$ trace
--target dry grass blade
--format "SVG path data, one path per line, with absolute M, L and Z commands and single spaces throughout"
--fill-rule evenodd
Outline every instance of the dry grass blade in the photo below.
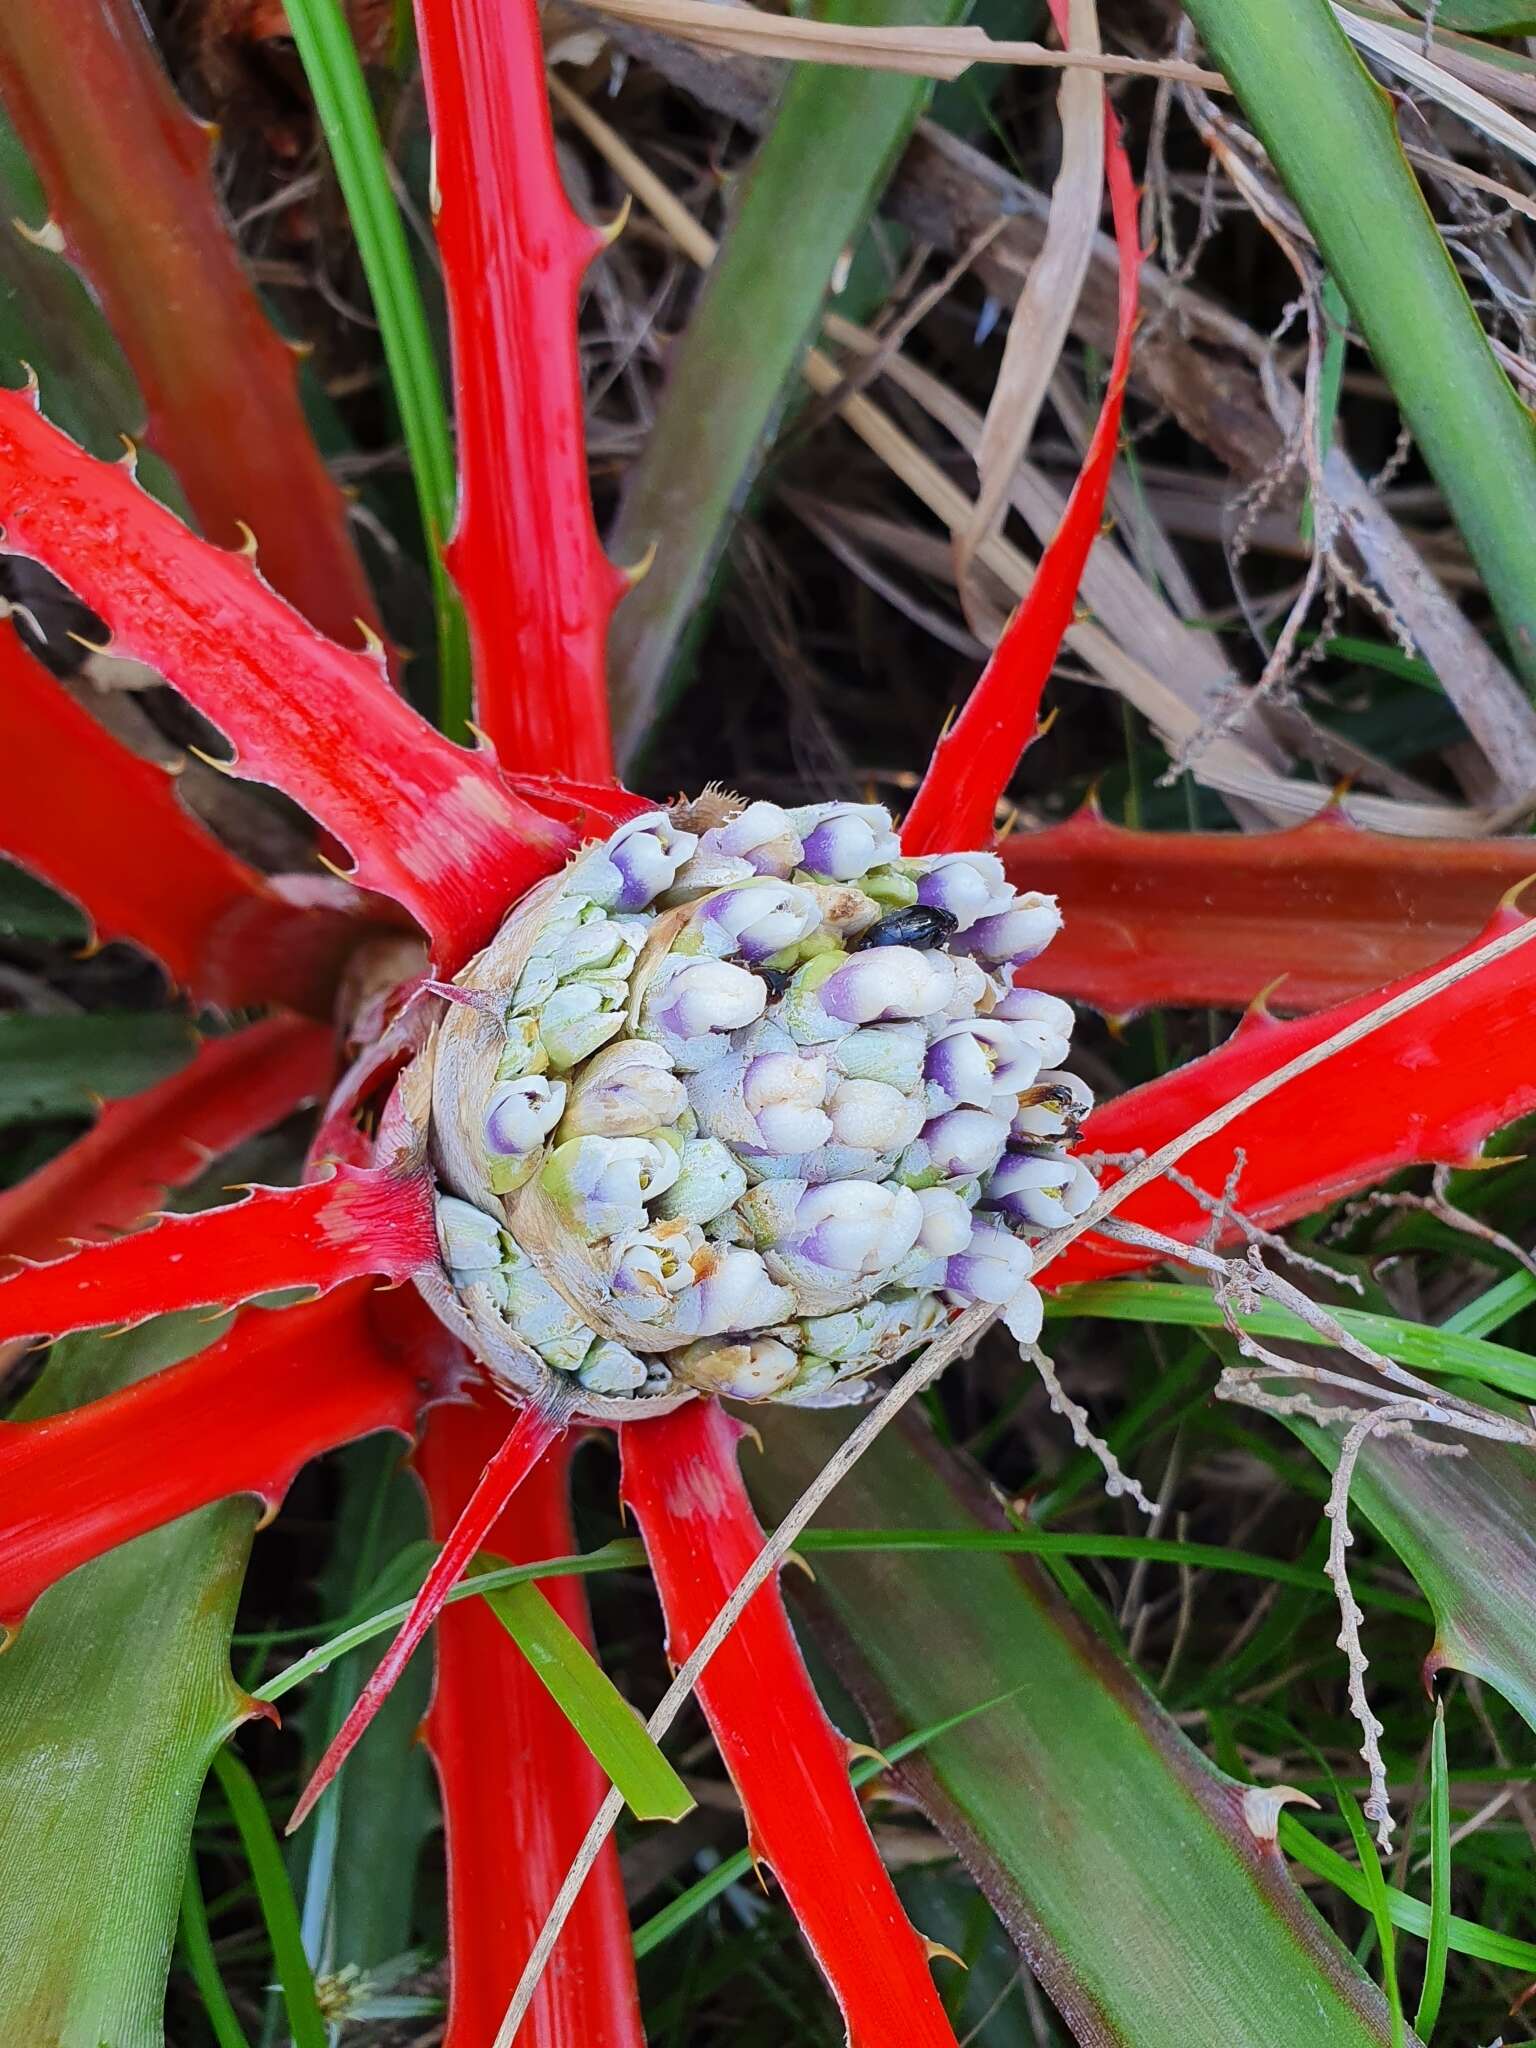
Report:
M 948 80 L 959 78 L 975 63 L 1031 68 L 1058 68 L 1107 75 L 1153 76 L 1224 92 L 1227 86 L 1220 73 L 1174 60 L 1144 60 L 1100 53 L 1096 43 L 1064 53 L 1034 42 L 993 39 L 978 27 L 930 28 L 860 27 L 759 12 L 754 7 L 719 4 L 719 0 L 582 0 L 589 11 L 715 48 L 777 59 L 815 61 Z
M 1481 92 L 1424 54 L 1418 27 L 1405 34 L 1337 7 L 1333 10 L 1345 32 L 1356 45 L 1494 141 L 1529 162 L 1536 163 L 1536 133 Z
M 956 582 L 967 618 L 979 632 L 985 620 L 994 635 L 1000 626 L 974 587 L 971 570 L 978 549 L 1001 525 L 1014 472 L 1028 444 L 1071 326 L 1091 257 L 1102 197 L 1104 138 L 1104 95 L 1095 77 L 1080 71 L 1065 74 L 1057 97 L 1062 137 L 1061 166 L 1052 194 L 1043 248 L 1027 278 L 1011 320 L 1001 364 L 976 451 L 978 495 L 968 521 L 955 540 Z M 1071 49 L 1098 52 L 1099 28 L 1095 0 L 1068 0 L 1068 41 Z

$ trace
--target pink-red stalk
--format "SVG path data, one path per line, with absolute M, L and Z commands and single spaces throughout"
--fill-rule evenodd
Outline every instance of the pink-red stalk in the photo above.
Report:
M 508 768 L 601 781 L 612 773 L 604 657 L 608 620 L 627 583 L 599 546 L 588 493 L 576 313 L 580 278 L 604 237 L 575 217 L 559 177 L 546 92 L 539 13 L 535 0 L 415 0 L 435 154 L 435 227 L 448 292 L 458 421 L 459 507 L 445 559 L 465 602 L 474 658 L 476 717 Z
M 1473 972 L 1428 1003 L 1328 1059 L 1249 1108 L 1179 1162 L 1179 1174 L 1216 1202 L 1231 1185 L 1233 1207 L 1261 1226 L 1276 1228 L 1411 1165 L 1467 1161 L 1491 1131 L 1536 1107 L 1536 1063 L 1531 1056 L 1531 1014 L 1536 995 L 1536 948 L 1523 948 Z M 1255 1011 L 1224 1047 L 1100 1107 L 1085 1125 L 1081 1149 L 1113 1156 L 1150 1153 L 1387 998 L 1390 988 L 1308 1018 L 1282 1023 Z M 1122 1216 L 1185 1242 L 1200 1238 L 1211 1225 L 1211 1208 L 1166 1176 L 1127 1198 Z M 1147 1265 L 1147 1254 L 1088 1236 L 1072 1244 L 1047 1275 L 1052 1286 Z M 1478 939 L 1489 939 L 1521 922 L 1515 910 L 1503 909 Z M 1118 1170 L 1110 1166 L 1101 1177 L 1112 1184 Z
M 45 190 L 54 225 L 100 301 L 145 395 L 150 443 L 174 470 L 202 530 L 219 545 L 238 545 L 242 521 L 258 534 L 271 583 L 324 632 L 350 638 L 358 618 L 377 624 L 371 594 L 349 535 L 344 501 L 312 441 L 299 399 L 293 350 L 276 335 L 245 272 L 214 192 L 210 161 L 216 131 L 191 117 L 175 95 L 135 0 L 70 0 L 67 35 L 50 0 L 8 0 L 0 10 L 0 93 Z M 138 422 L 124 418 L 120 429 L 137 433 Z
M 314 1015 L 327 1016 L 346 954 L 362 930 L 350 909 L 289 901 L 275 884 L 233 856 L 177 799 L 174 775 L 122 747 L 26 649 L 15 632 L 0 624 L 0 849 L 82 905 L 100 942 L 129 938 L 159 959 L 174 980 L 200 1000 L 229 1009 L 276 1001 Z M 313 894 L 348 895 L 340 883 L 313 884 Z
M 849 1747 L 829 1723 L 801 1658 L 776 1581 L 756 1593 L 700 1678 L 697 1693 L 745 1809 L 753 1855 L 771 1867 L 842 2010 L 852 2048 L 954 2048 L 954 2035 L 932 1982 L 926 1946 L 911 1926 L 882 1863 L 849 1775 Z M 698 1400 L 664 1417 L 622 1429 L 623 1499 L 639 1522 L 666 1619 L 668 1655 L 675 1666 L 685 1660 L 759 1552 L 764 1541 L 738 1468 L 736 1446 L 745 1431 L 712 1400 Z
M 451 1970 L 446 2048 L 483 2048 L 493 2038 L 550 1907 L 608 1787 L 600 1767 L 497 1618 L 482 1601 L 466 1600 L 446 1607 L 437 1624 L 435 1690 L 425 1730 L 444 1796 Z M 616 1851 L 610 1840 L 582 1889 L 561 1944 L 544 1974 L 519 2039 L 519 2048 L 643 2048 L 629 1921 Z M 453 1403 L 436 1409 L 416 1462 L 427 1491 L 434 1536 L 444 1538 L 455 1525 L 483 1468 L 507 1431 L 507 1411 L 494 1397 L 483 1395 L 472 1404 Z M 511 1564 L 567 1555 L 576 1548 L 568 1496 L 569 1469 L 578 1438 L 571 1432 L 549 1447 L 489 1532 L 485 1547 Z M 591 1632 L 581 1580 L 562 1576 L 541 1588 L 568 1625 L 590 1646 Z M 529 1796 L 541 1784 L 554 1796 Z
M 139 489 L 128 468 L 93 460 L 43 419 L 29 393 L 0 391 L 0 544 L 54 570 L 107 624 L 117 650 L 151 665 L 219 728 L 236 750 L 230 773 L 280 786 L 351 851 L 357 885 L 389 895 L 419 920 L 449 972 L 493 932 L 513 900 L 562 863 L 574 836 L 511 794 L 488 759 L 450 744 L 380 682 L 382 656 L 347 651 L 323 637 L 272 591 L 249 556 L 201 541 Z
M 294 1474 L 313 1457 L 360 1436 L 384 1429 L 409 1434 L 422 1402 L 449 1390 L 453 1366 L 445 1344 L 402 1357 L 379 1330 L 374 1288 L 358 1283 L 318 1302 L 277 1312 L 250 1310 L 213 1346 L 187 1361 L 81 1407 L 37 1421 L 0 1424 L 0 1627 L 15 1627 L 45 1588 L 86 1561 L 199 1507 L 242 1493 L 253 1495 L 274 1512 Z
M 1248 834 L 1135 832 L 1111 824 L 1090 804 L 1060 826 L 1011 836 L 998 849 L 1015 886 L 1059 895 L 1066 913 L 1065 928 L 1027 971 L 1032 984 L 1122 1017 L 1159 1004 L 1243 1008 L 1262 993 L 1277 1010 L 1307 1013 L 1428 968 L 1476 936 L 1511 888 L 1536 873 L 1536 842 L 1524 837 L 1481 840 L 1396 838 L 1366 832 L 1336 812 L 1284 831 Z
M 330 1178 L 293 1188 L 255 1188 L 239 1203 L 185 1216 L 169 1216 L 130 1236 L 84 1246 L 66 1258 L 13 1271 L 0 1281 L 0 1343 L 53 1336 L 82 1329 L 133 1325 L 155 1315 L 203 1306 L 231 1307 L 272 1291 L 305 1286 L 324 1291 L 365 1276 L 402 1281 L 440 1260 L 428 1183 L 423 1176 L 404 1178 L 386 1170 L 343 1167 Z
M 335 1776 L 373 1718 L 522 1481 L 563 1430 L 565 1419 L 533 1404 L 521 1408 L 489 1458 L 463 1510 L 447 1536 L 401 1628 L 314 1771 L 288 1822 L 288 1833 L 296 1831 Z

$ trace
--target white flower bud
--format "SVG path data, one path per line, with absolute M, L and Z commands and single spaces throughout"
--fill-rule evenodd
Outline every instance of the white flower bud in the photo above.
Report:
M 748 804 L 736 817 L 725 824 L 706 831 L 700 838 L 700 855 L 716 854 L 728 858 L 746 860 L 756 873 L 787 877 L 802 860 L 803 847 L 787 812 L 775 803 L 759 800 Z
M 716 891 L 699 902 L 687 932 L 715 959 L 733 955 L 754 964 L 795 945 L 818 927 L 821 920 L 819 903 L 811 891 L 770 877 L 756 877 Z
M 993 1219 L 977 1221 L 966 1249 L 948 1260 L 945 1278 L 946 1289 L 964 1301 L 1003 1305 L 1012 1300 L 1033 1272 L 1034 1258 L 1030 1247 Z
M 920 1091 L 928 1037 L 921 1024 L 911 1022 L 884 1024 L 857 1029 L 838 1041 L 831 1056 L 836 1071 L 851 1079 L 878 1081 L 912 1095 Z
M 802 863 L 807 871 L 839 881 L 858 879 L 871 868 L 899 857 L 900 847 L 887 813 L 882 806 L 832 802 L 799 807 L 789 812 L 790 822 L 803 843 Z
M 952 943 L 958 951 L 977 953 L 986 960 L 1024 962 L 1041 953 L 1060 930 L 1063 920 L 1056 897 L 1035 892 L 1017 897 L 1009 908 L 1000 914 L 982 917 L 966 931 L 955 935 Z
M 576 1310 L 544 1278 L 527 1254 L 514 1246 L 507 1274 L 507 1294 L 503 1314 L 518 1336 L 533 1348 L 552 1369 L 575 1373 L 590 1350 L 595 1334 Z
M 909 1097 L 882 1082 L 867 1080 L 845 1080 L 836 1087 L 828 1104 L 832 1135 L 838 1144 L 870 1149 L 877 1154 L 898 1152 L 915 1138 L 924 1123 L 924 1106 L 921 1099 Z
M 926 1151 L 929 1164 L 947 1179 L 984 1174 L 990 1171 L 1001 1157 L 1008 1138 L 1008 1119 L 979 1108 L 965 1107 L 948 1111 L 924 1126 L 920 1142 Z
M 788 1289 L 775 1283 L 757 1251 L 730 1246 L 708 1246 L 698 1263 L 698 1283 L 677 1297 L 676 1308 L 670 1327 L 682 1334 L 701 1337 L 766 1328 L 784 1322 L 793 1312 L 794 1298 Z
M 538 1149 L 560 1120 L 566 1104 L 566 1084 L 543 1075 L 529 1075 L 519 1080 L 503 1083 L 494 1089 L 487 1103 L 484 1122 L 486 1145 L 489 1152 L 515 1159 Z
M 656 1213 L 664 1219 L 688 1222 L 700 1226 L 713 1222 L 730 1210 L 747 1189 L 747 1174 L 725 1146 L 711 1137 L 684 1142 L 676 1179 L 655 1204 Z
M 964 1250 L 970 1240 L 973 1224 L 971 1209 L 959 1194 L 948 1188 L 934 1187 L 917 1191 L 917 1197 L 923 1212 L 923 1223 L 917 1242 L 918 1248 L 932 1256 L 946 1258 Z
M 573 871 L 572 882 L 594 902 L 607 908 L 633 912 L 644 909 L 670 886 L 679 869 L 693 853 L 697 844 L 696 836 L 676 829 L 668 812 L 659 810 L 634 818 L 618 828 L 605 843 L 583 857 Z
M 991 1014 L 1016 1025 L 1016 1038 L 1030 1046 L 1038 1053 L 1043 1067 L 1057 1069 L 1068 1055 L 1075 1016 L 1071 1005 L 1056 996 L 1024 987 L 1009 987 Z
M 1064 1228 L 1087 1209 L 1099 1191 L 1093 1175 L 1078 1161 L 1062 1154 L 1034 1154 L 1012 1150 L 1001 1160 L 984 1185 L 983 1203 L 1020 1223 L 1046 1230 Z
M 436 1203 L 436 1221 L 443 1262 L 454 1278 L 455 1285 L 463 1284 L 459 1275 L 474 1276 L 499 1267 L 503 1259 L 502 1227 L 490 1216 L 470 1203 L 451 1196 L 439 1196 Z
M 911 1189 L 866 1181 L 840 1181 L 809 1188 L 798 1201 L 789 1247 L 805 1260 L 832 1271 L 866 1278 L 878 1275 L 903 1258 L 916 1242 L 924 1221 L 921 1206 Z
M 646 992 L 643 1008 L 647 1022 L 667 1036 L 687 1040 L 713 1032 L 726 1033 L 753 1023 L 766 1007 L 767 991 L 764 981 L 743 968 L 718 959 L 671 956 L 661 965 Z
M 827 1015 L 848 1024 L 861 1025 L 891 1019 L 925 1018 L 940 1012 L 954 991 L 955 972 L 947 954 L 903 946 L 887 946 L 853 954 L 822 980 L 815 994 Z
M 923 1071 L 937 1098 L 947 1104 L 989 1108 L 997 1095 L 1016 1095 L 1034 1082 L 1039 1069 L 1039 1058 L 1027 1035 L 1008 1022 L 991 1017 L 974 1017 L 942 1027 L 927 1050 Z
M 539 1032 L 551 1065 L 562 1072 L 589 1056 L 623 1029 L 625 1020 L 625 983 L 619 982 L 570 982 L 556 989 L 539 1011 Z
M 663 1221 L 647 1229 L 627 1232 L 612 1241 L 609 1259 L 609 1288 L 620 1310 L 633 1319 L 646 1322 L 661 1320 L 671 1314 L 673 1299 L 695 1281 L 694 1259 L 705 1250 L 701 1232 L 694 1226 Z
M 1000 860 L 994 855 L 979 852 L 938 855 L 918 862 L 917 900 L 926 906 L 944 910 L 956 919 L 958 931 L 966 931 L 981 918 L 998 915 L 1010 908 L 1014 896 Z
M 590 1242 L 645 1227 L 645 1205 L 671 1187 L 679 1173 L 679 1154 L 669 1145 L 639 1137 L 610 1138 L 584 1135 L 556 1146 L 541 1171 L 540 1182 L 571 1228 Z
M 615 1396 L 635 1391 L 647 1381 L 647 1368 L 644 1361 L 622 1344 L 606 1339 L 599 1339 L 591 1348 L 579 1369 L 578 1378 L 584 1388 L 598 1395 Z
M 626 1039 L 601 1049 L 573 1079 L 560 1133 L 564 1138 L 588 1134 L 608 1136 L 639 1135 L 675 1123 L 687 1107 L 687 1093 L 665 1048 L 653 1041 Z
M 800 1370 L 800 1358 L 789 1346 L 772 1337 L 756 1337 L 723 1344 L 708 1339 L 691 1344 L 672 1360 L 676 1376 L 684 1383 L 716 1395 L 746 1401 L 768 1399 L 794 1381 Z

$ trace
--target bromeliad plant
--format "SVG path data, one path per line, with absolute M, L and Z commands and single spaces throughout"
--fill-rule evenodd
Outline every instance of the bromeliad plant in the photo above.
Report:
M 274 1504 L 307 1459 L 373 1430 L 417 1431 L 439 1549 L 406 1621 L 298 1805 L 304 1818 L 481 1550 L 561 1539 L 561 1451 L 578 1425 L 612 1427 L 669 1625 L 747 1811 L 754 1853 L 778 1876 L 859 2048 L 954 2043 L 952 2024 L 874 1844 L 770 1576 L 720 1636 L 716 1617 L 762 1551 L 721 1400 L 800 1408 L 862 1402 L 880 1370 L 933 1371 L 999 1315 L 1027 1352 L 1041 1333 L 1041 1287 L 1117 1273 L 1202 1237 L 1239 1161 L 1244 1215 L 1273 1228 L 1407 1164 L 1458 1159 L 1536 1099 L 1524 1034 L 1536 967 L 1510 907 L 1457 965 L 1286 1025 L 1258 1021 L 1221 1051 L 1098 1111 L 1067 1068 L 1071 1008 L 1030 983 L 1062 912 L 1029 882 L 1027 849 L 992 850 L 997 805 L 1025 745 L 1103 512 L 1136 316 L 1135 190 L 1116 124 L 1107 114 L 1105 161 L 1121 268 L 1118 345 L 1092 444 L 1056 538 L 899 829 L 879 806 L 850 801 L 786 808 L 713 790 L 661 806 L 613 780 L 601 656 L 610 612 L 627 584 L 599 550 L 586 491 L 573 315 L 579 276 L 603 240 L 570 213 L 555 168 L 533 0 L 421 0 L 458 398 L 458 523 L 447 555 L 469 623 L 477 746 L 451 743 L 393 693 L 382 646 L 347 651 L 266 582 L 255 544 L 224 550 L 48 424 L 46 387 L 0 392 L 0 545 L 54 573 L 106 625 L 112 651 L 150 665 L 226 738 L 229 773 L 286 791 L 351 860 L 344 882 L 276 881 L 239 863 L 176 802 L 162 775 L 109 740 L 8 631 L 0 647 L 6 850 L 84 904 L 100 936 L 134 938 L 204 1003 L 274 1013 L 206 1046 L 182 1075 L 106 1111 L 89 1137 L 0 1200 L 4 1245 L 26 1261 L 0 1283 L 0 1342 L 45 1339 L 304 1288 L 314 1300 L 246 1311 L 205 1351 L 101 1398 L 0 1432 L 0 1619 L 15 1629 L 47 1587 L 132 1537 L 240 1493 Z M 430 1730 L 448 1821 L 453 2048 L 509 2040 L 503 2013 L 602 1782 L 557 1715 L 539 1738 L 581 1761 L 537 1779 L 494 1760 L 497 1713 L 530 1728 L 532 1682 L 475 1601 L 444 1617 Z M 519 2036 L 551 2044 L 639 2039 L 612 1850 L 601 1852 Z M 303 1183 L 132 1231 L 156 1190 L 316 1097 L 324 1099 Z M 1357 1987 L 1358 2036 L 1381 2039 L 1379 2010 Z M 520 1889 L 517 1915 L 489 1894 L 493 1872 Z M 1274 1841 L 1255 1820 L 1240 1839 L 1261 1860 Z M 1109 1210 L 1160 1238 L 1110 1234 Z

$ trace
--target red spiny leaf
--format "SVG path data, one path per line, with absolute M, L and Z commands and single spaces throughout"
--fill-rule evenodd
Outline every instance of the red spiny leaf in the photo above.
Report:
M 544 83 L 543 51 L 536 0 L 417 0 L 416 10 L 435 149 L 436 227 L 449 303 L 457 400 L 460 482 L 458 522 L 445 556 L 464 599 L 473 644 L 477 719 L 509 767 L 600 780 L 612 773 L 604 663 L 607 622 L 626 584 L 598 544 L 588 493 L 576 324 L 578 280 L 604 238 L 574 216 L 560 180 Z
M 557 821 L 568 825 L 583 837 L 605 837 L 625 821 L 657 807 L 653 800 L 636 795 L 616 783 L 587 783 L 556 776 L 537 776 L 508 772 L 505 781 L 516 794 Z
M 230 1009 L 274 1000 L 322 1017 L 329 1014 L 341 967 L 363 930 L 358 917 L 339 908 L 305 907 L 284 899 L 266 878 L 234 857 L 179 801 L 171 774 L 131 753 L 81 708 L 9 630 L 0 625 L 0 849 L 82 904 L 100 940 L 129 938 L 162 961 L 173 979 L 203 1001 Z
M 185 112 L 169 82 L 134 0 L 74 0 L 65 36 L 50 0 L 7 0 L 0 12 L 0 88 L 68 246 L 96 292 L 145 394 L 152 444 L 173 468 L 204 531 L 220 545 L 236 545 L 242 520 L 259 534 L 266 572 L 277 589 L 327 633 L 350 636 L 356 619 L 374 620 L 372 598 L 348 534 L 344 501 L 311 439 L 298 397 L 293 353 L 273 330 L 245 273 L 215 196 L 209 168 L 214 131 Z
M 452 745 L 379 682 L 379 667 L 368 655 L 346 651 L 320 635 L 268 587 L 249 558 L 203 543 L 139 489 L 126 469 L 88 457 L 40 416 L 28 394 L 0 391 L 0 523 L 4 547 L 37 559 L 59 576 L 110 626 L 116 648 L 153 666 L 226 735 L 237 752 L 233 773 L 283 788 L 350 849 L 358 884 L 390 896 L 419 918 L 446 966 L 455 966 L 493 931 L 509 904 L 563 860 L 572 836 L 510 793 L 488 759 Z
M 17 1186 L 0 1195 L 0 1251 L 29 1259 L 59 1256 L 66 1239 L 100 1239 L 130 1227 L 160 1205 L 167 1190 L 186 1185 L 203 1172 L 210 1160 L 262 1131 L 325 1091 L 334 1062 L 333 1036 L 324 1027 L 292 1018 L 276 1018 L 204 1043 L 188 1065 L 156 1086 L 106 1106 L 91 1131 Z
M 1536 1107 L 1536 1063 L 1531 1054 L 1531 1013 L 1536 1000 L 1536 947 L 1524 947 L 1480 969 L 1420 1007 L 1277 1089 L 1179 1161 L 1179 1172 L 1219 1198 L 1241 1150 L 1246 1155 L 1233 1200 L 1243 1216 L 1275 1228 L 1410 1165 L 1467 1159 L 1490 1131 Z M 1084 1127 L 1081 1150 L 1111 1154 L 1152 1151 L 1293 1058 L 1380 1004 L 1393 991 L 1382 991 L 1286 1024 L 1256 1014 L 1224 1047 L 1099 1108 Z M 1207 1230 L 1211 1213 L 1166 1176 L 1126 1199 L 1123 1217 L 1189 1242 Z M 1048 1272 L 1051 1285 L 1146 1265 L 1147 1255 L 1089 1237 L 1074 1242 Z M 1480 937 L 1484 941 L 1522 922 L 1512 910 L 1502 910 Z
M 991 840 L 998 803 L 1036 729 L 1040 699 L 1072 617 L 1084 565 L 1100 528 L 1110 473 L 1115 459 L 1137 307 L 1140 254 L 1135 185 L 1118 122 L 1106 103 L 1105 167 L 1119 258 L 1118 327 L 1109 381 L 1087 455 L 1054 537 L 1043 553 L 1029 591 L 1007 625 L 962 711 L 939 741 L 902 830 L 903 848 L 912 854 L 987 845 Z
M 402 1280 L 439 1258 L 430 1198 L 424 1178 L 403 1178 L 384 1169 L 345 1168 L 329 1179 L 293 1188 L 255 1188 L 242 1202 L 186 1216 L 167 1216 L 145 1231 L 83 1248 L 64 1259 L 15 1271 L 0 1281 L 0 1344 L 88 1328 L 135 1324 L 151 1316 L 205 1305 L 230 1306 L 269 1292 L 295 1287 L 332 1288 L 363 1275 Z
M 564 1429 L 565 1420 L 534 1405 L 523 1406 L 492 1452 L 456 1522 L 452 1526 L 402 1626 L 313 1773 L 288 1822 L 289 1834 L 299 1827 L 346 1760 L 390 1691 L 520 1484 Z
M 249 1310 L 218 1343 L 189 1360 L 78 1409 L 36 1421 L 0 1424 L 0 1627 L 15 1626 L 48 1585 L 91 1558 L 199 1507 L 233 1495 L 252 1494 L 274 1509 L 297 1470 L 311 1458 L 363 1434 L 386 1429 L 409 1435 L 422 1401 L 445 1393 L 452 1365 L 443 1346 L 406 1361 L 378 1332 L 375 1289 L 357 1283 L 316 1303 L 276 1312 Z
M 608 1786 L 601 1769 L 503 1627 L 482 1601 L 468 1600 L 445 1609 L 437 1625 L 435 1690 L 426 1729 L 442 1790 L 447 1849 L 450 1964 L 447 2048 L 484 2048 L 495 2034 L 547 1914 Z M 571 1923 L 542 1978 L 518 2042 L 524 2048 L 642 2048 L 630 1931 L 617 1855 L 610 1839 L 573 1908 Z M 417 1463 L 426 1486 L 435 1536 L 451 1530 L 484 1466 L 508 1430 L 508 1410 L 485 1394 L 473 1404 L 446 1405 L 433 1412 Z M 514 1564 L 567 1555 L 575 1546 L 567 1489 L 574 1434 L 550 1447 L 489 1533 L 487 1548 Z M 591 1633 L 581 1581 L 564 1576 L 541 1586 L 564 1620 L 590 1645 Z
M 1430 966 L 1478 933 L 1511 887 L 1536 872 L 1536 843 L 1529 839 L 1403 839 L 1361 831 L 1336 812 L 1289 830 L 1256 834 L 1140 833 L 1110 824 L 1089 806 L 1062 825 L 1009 838 L 999 848 L 1010 877 L 1021 888 L 1057 893 L 1067 914 L 1065 928 L 1028 970 L 1031 983 L 1121 1016 L 1158 1004 L 1244 1007 L 1265 989 L 1276 1008 L 1309 1012 Z
M 923 1942 L 912 1929 L 878 1854 L 848 1773 L 848 1748 L 825 1716 L 801 1657 L 776 1582 L 757 1593 L 700 1678 L 697 1693 L 746 1812 L 753 1852 L 771 1866 L 844 2014 L 851 2048 L 954 2048 L 954 2036 L 933 1985 Z M 705 1632 L 761 1548 L 763 1538 L 738 1469 L 735 1444 L 744 1431 L 711 1400 L 698 1400 L 668 1415 L 621 1429 L 624 1500 L 639 1520 L 666 1619 L 668 1657 L 680 1664 Z

